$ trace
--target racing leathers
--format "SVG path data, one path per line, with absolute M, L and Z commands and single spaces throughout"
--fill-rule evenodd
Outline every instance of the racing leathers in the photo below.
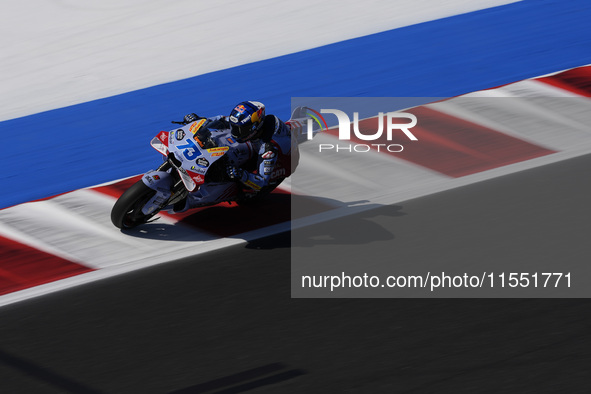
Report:
M 216 124 L 209 127 L 212 131 L 212 139 L 220 146 L 224 145 L 231 147 L 225 156 L 227 166 L 226 171 L 228 182 L 209 182 L 202 185 L 195 191 L 189 194 L 186 203 L 174 207 L 174 212 L 182 212 L 188 209 L 201 205 L 204 200 L 220 202 L 226 200 L 226 196 L 236 190 L 236 185 L 241 186 L 237 194 L 238 201 L 248 201 L 257 196 L 262 196 L 271 191 L 295 170 L 299 157 L 299 151 L 296 143 L 292 144 L 290 127 L 274 115 L 266 115 L 260 132 L 257 137 L 245 142 L 239 142 L 228 133 L 229 125 L 226 116 L 218 116 L 207 119 Z M 191 114 L 185 117 L 184 123 L 188 124 L 201 118 Z
M 237 166 L 230 164 L 227 171 L 230 178 L 239 181 L 252 192 L 262 192 L 275 187 L 286 177 L 293 173 L 292 162 L 297 164 L 297 157 L 292 155 L 298 154 L 297 145 L 292 150 L 292 143 L 290 129 L 287 125 L 274 115 L 266 115 L 259 138 L 248 141 L 245 143 L 256 152 L 256 165 L 252 166 L 255 162 L 251 160 L 251 165 L 241 166 Z

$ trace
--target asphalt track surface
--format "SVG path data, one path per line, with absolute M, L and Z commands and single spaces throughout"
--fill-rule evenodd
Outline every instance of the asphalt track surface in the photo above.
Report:
M 0 310 L 0 392 L 5 393 L 333 393 L 400 393 L 449 392 L 458 393 L 540 392 L 588 393 L 591 382 L 588 372 L 591 346 L 590 301 L 582 299 L 290 299 L 290 233 L 286 233 L 231 248 L 154 267 L 9 306 Z M 507 239 L 529 233 L 532 249 L 536 234 L 543 233 L 557 240 L 551 247 L 570 256 L 589 253 L 584 241 L 589 233 L 589 155 L 395 205 L 416 226 L 437 223 L 453 211 L 465 232 L 499 226 L 509 233 Z M 385 230 L 394 229 L 401 216 L 384 215 L 381 224 Z M 492 209 L 491 199 L 508 206 L 510 198 L 531 203 Z M 376 217 L 375 213 L 365 212 L 359 217 L 341 219 L 347 221 Z M 458 237 L 462 229 L 441 233 L 441 237 Z M 456 198 L 461 194 L 470 199 L 469 210 L 465 199 Z M 394 234 L 394 243 L 404 240 Z

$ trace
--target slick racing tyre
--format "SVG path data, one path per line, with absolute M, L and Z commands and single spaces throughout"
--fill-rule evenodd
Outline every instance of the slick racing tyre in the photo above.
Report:
M 144 205 L 153 197 L 156 191 L 145 185 L 141 179 L 122 194 L 113 207 L 111 213 L 111 220 L 114 225 L 121 229 L 130 229 L 146 222 L 158 212 L 158 210 L 147 215 L 143 214 L 141 210 Z

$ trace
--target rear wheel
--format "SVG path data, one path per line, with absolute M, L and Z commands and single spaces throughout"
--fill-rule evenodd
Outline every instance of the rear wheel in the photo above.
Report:
M 146 215 L 141 211 L 143 207 L 154 195 L 156 191 L 146 186 L 141 179 L 123 193 L 112 208 L 111 215 L 111 222 L 117 227 L 123 229 L 130 229 L 146 222 L 158 212 L 158 211 Z

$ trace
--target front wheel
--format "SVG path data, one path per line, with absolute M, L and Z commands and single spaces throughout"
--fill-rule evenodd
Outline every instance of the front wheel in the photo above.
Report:
M 142 212 L 143 207 L 154 195 L 157 192 L 145 185 L 142 180 L 139 180 L 121 195 L 113 207 L 111 213 L 111 222 L 117 227 L 123 229 L 130 229 L 146 222 L 159 211 L 156 211 L 147 215 Z

